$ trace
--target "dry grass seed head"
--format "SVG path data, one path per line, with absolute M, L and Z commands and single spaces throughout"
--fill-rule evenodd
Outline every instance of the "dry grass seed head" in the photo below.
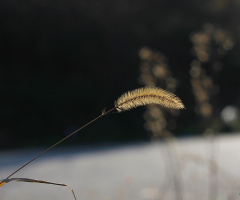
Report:
M 118 99 L 115 103 L 115 106 L 118 112 L 120 112 L 132 109 L 136 107 L 151 104 L 158 104 L 162 106 L 167 108 L 180 109 L 184 109 L 185 107 L 180 98 L 179 98 L 175 95 L 174 94 L 159 88 L 143 87 L 145 88 L 141 88 L 130 91 L 124 94 L 120 97 Z

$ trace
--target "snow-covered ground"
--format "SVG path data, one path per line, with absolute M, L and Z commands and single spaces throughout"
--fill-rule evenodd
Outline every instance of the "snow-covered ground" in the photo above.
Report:
M 149 143 L 142 143 L 114 146 L 58 148 L 49 152 L 35 161 L 25 168 L 17 173 L 14 177 L 23 177 L 63 183 L 70 185 L 75 191 L 78 200 L 153 200 L 157 199 L 176 200 L 207 200 L 211 199 L 226 200 L 240 200 L 240 137 L 238 133 L 234 135 L 223 136 L 210 140 L 202 138 L 184 139 L 172 142 L 167 145 L 159 142 Z M 71 191 L 66 187 L 32 183 L 21 183 L 11 182 L 0 188 L 0 200 L 74 200 Z M 39 149 L 25 150 L 4 151 L 0 152 L 0 179 L 3 179 L 16 169 L 42 151 Z

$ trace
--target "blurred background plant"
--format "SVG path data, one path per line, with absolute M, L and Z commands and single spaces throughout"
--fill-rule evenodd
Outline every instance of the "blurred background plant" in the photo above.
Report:
M 196 104 L 195 111 L 198 116 L 200 116 L 203 121 L 203 129 L 212 129 L 216 132 L 221 130 L 223 123 L 219 120 L 221 120 L 221 111 L 225 105 L 220 104 L 216 102 L 221 102 L 221 96 L 219 95 L 221 92 L 221 86 L 218 85 L 214 79 L 217 79 L 223 68 L 223 65 L 221 61 L 222 57 L 230 50 L 233 48 L 234 42 L 231 36 L 225 31 L 215 27 L 210 24 L 205 24 L 202 30 L 196 33 L 193 33 L 190 38 L 193 44 L 192 50 L 195 57 L 191 64 L 190 74 L 192 89 L 195 98 Z M 222 116 L 224 119 L 224 114 Z
M 222 71 L 223 65 L 221 62 L 222 57 L 230 50 L 233 48 L 234 43 L 233 39 L 227 31 L 218 28 L 213 25 L 208 23 L 204 25 L 203 30 L 192 34 L 190 38 L 193 44 L 193 53 L 196 58 L 192 61 L 190 70 L 190 74 L 193 94 L 194 94 L 196 104 L 195 109 L 196 114 L 201 118 L 203 131 L 203 135 L 209 137 L 210 143 L 208 147 L 209 151 L 209 195 L 209 199 L 218 199 L 218 167 L 215 163 L 218 155 L 217 148 L 214 142 L 214 136 L 220 132 L 223 128 L 224 124 L 221 120 L 229 117 L 222 110 L 224 105 L 218 104 L 215 102 L 221 102 L 221 96 L 219 95 L 221 92 L 221 87 L 215 83 L 215 79 L 217 78 L 219 73 Z M 233 126 L 230 128 L 234 128 Z
M 176 79 L 173 78 L 171 73 L 168 68 L 166 61 L 166 59 L 164 55 L 160 53 L 155 51 L 155 52 L 148 48 L 145 47 L 140 50 L 139 56 L 140 54 L 141 62 L 140 66 L 141 74 L 139 80 L 140 83 L 146 86 L 151 87 L 159 87 L 171 92 L 175 94 L 177 83 Z M 146 121 L 145 126 L 146 130 L 150 130 L 154 137 L 162 136 L 167 135 L 172 135 L 168 130 L 174 130 L 176 126 L 175 118 L 171 117 L 178 115 L 179 111 L 177 110 L 170 110 L 166 112 L 157 105 L 149 105 L 146 112 L 144 113 L 144 117 Z
M 155 140 L 161 139 L 167 142 L 165 150 L 166 155 L 164 156 L 165 160 L 167 178 L 166 179 L 167 184 L 171 185 L 171 180 L 174 186 L 175 198 L 180 200 L 183 199 L 182 188 L 181 173 L 179 169 L 179 161 L 174 148 L 172 145 L 172 142 L 175 138 L 174 134 L 170 131 L 174 131 L 177 125 L 176 118 L 179 114 L 179 110 L 167 109 L 167 110 L 158 105 L 148 105 L 146 110 L 144 114 L 145 124 L 145 129 L 152 134 L 152 139 Z M 177 80 L 173 78 L 171 73 L 167 64 L 166 57 L 159 52 L 151 50 L 150 48 L 145 47 L 140 50 L 139 54 L 141 61 L 140 66 L 141 76 L 140 74 L 139 82 L 145 86 L 152 87 L 159 87 L 171 92 L 175 93 L 177 85 Z M 162 192 L 161 199 L 163 199 L 166 194 Z
M 208 145 L 208 159 L 200 158 L 208 164 L 208 200 L 218 199 L 219 195 L 218 187 L 220 178 L 218 174 L 219 168 L 217 164 L 217 148 L 214 142 L 214 136 L 223 129 L 224 125 L 222 121 L 227 122 L 236 120 L 237 113 L 233 114 L 226 113 L 226 109 L 230 109 L 230 106 L 222 107 L 225 106 L 215 102 L 221 102 L 221 87 L 215 83 L 215 79 L 217 78 L 223 67 L 221 60 L 226 53 L 233 48 L 234 40 L 227 31 L 217 28 L 213 25 L 208 23 L 203 26 L 203 30 L 198 31 L 191 34 L 190 39 L 193 44 L 192 52 L 195 57 L 190 65 L 190 79 L 193 94 L 196 103 L 195 110 L 196 115 L 199 116 L 202 129 L 203 135 L 210 139 Z M 177 139 L 174 133 L 174 129 L 177 128 L 177 121 L 178 111 L 174 110 L 166 110 L 157 105 L 149 105 L 144 115 L 146 130 L 152 132 L 152 139 L 155 140 L 160 138 L 166 141 L 165 150 L 165 160 L 167 179 L 170 186 L 172 181 L 174 186 L 175 199 L 182 199 L 187 190 L 183 190 L 185 184 L 181 177 L 185 169 L 181 165 L 191 162 L 196 162 L 196 155 L 189 153 L 179 154 L 173 142 Z M 159 52 L 151 50 L 150 48 L 145 47 L 140 50 L 139 56 L 141 60 L 140 67 L 141 74 L 139 80 L 141 84 L 151 87 L 159 87 L 172 92 L 176 93 L 178 82 L 172 75 L 166 62 L 166 57 Z M 191 159 L 182 161 L 182 156 L 190 155 Z M 165 193 L 159 189 L 161 194 L 161 199 L 164 199 Z M 227 124 L 233 129 L 233 123 Z M 231 112 L 235 113 L 233 106 Z

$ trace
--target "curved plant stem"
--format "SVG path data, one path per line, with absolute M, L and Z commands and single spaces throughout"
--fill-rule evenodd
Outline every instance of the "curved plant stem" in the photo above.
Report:
M 18 172 L 19 171 L 25 167 L 38 158 L 53 148 L 67 139 L 84 128 L 91 124 L 100 118 L 108 114 L 117 108 L 115 107 L 117 106 L 114 107 L 109 110 L 104 112 L 100 115 L 91 121 L 81 127 L 73 132 L 56 143 L 45 150 L 41 153 L 25 164 L 19 168 L 9 175 L 6 179 L 8 179 Z M 2 182 L 1 180 L 0 184 Z

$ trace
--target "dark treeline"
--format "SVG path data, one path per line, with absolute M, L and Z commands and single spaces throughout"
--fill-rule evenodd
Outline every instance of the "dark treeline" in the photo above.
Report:
M 191 52 L 192 44 L 189 38 L 191 33 L 201 30 L 205 23 L 210 23 L 227 31 L 231 34 L 235 42 L 234 48 L 220 60 L 224 66 L 222 73 L 214 79 L 221 89 L 221 97 L 215 103 L 221 108 L 229 104 L 239 106 L 238 76 L 240 59 L 238 55 L 239 25 L 239 10 L 240 4 L 235 1 L 187 1 L 170 0 L 166 1 L 91 0 L 87 1 L 67 0 L 55 1 L 36 0 L 32 1 L 0 0 L 0 148 L 9 148 L 53 143 L 101 113 L 104 108 L 112 105 L 116 99 L 124 92 L 141 86 L 138 82 L 140 61 L 137 53 L 142 47 L 147 46 L 163 53 L 168 59 L 168 63 L 173 75 L 179 82 L 177 93 L 186 105 L 187 110 L 182 111 L 176 131 L 177 136 L 201 132 L 201 124 L 194 112 L 195 103 L 189 79 L 190 62 L 194 59 Z M 139 109 L 119 115 L 111 115 L 99 121 L 94 125 L 73 138 L 71 142 L 84 143 L 118 141 L 125 141 L 149 138 L 143 127 L 144 121 L 141 116 L 144 108 Z

